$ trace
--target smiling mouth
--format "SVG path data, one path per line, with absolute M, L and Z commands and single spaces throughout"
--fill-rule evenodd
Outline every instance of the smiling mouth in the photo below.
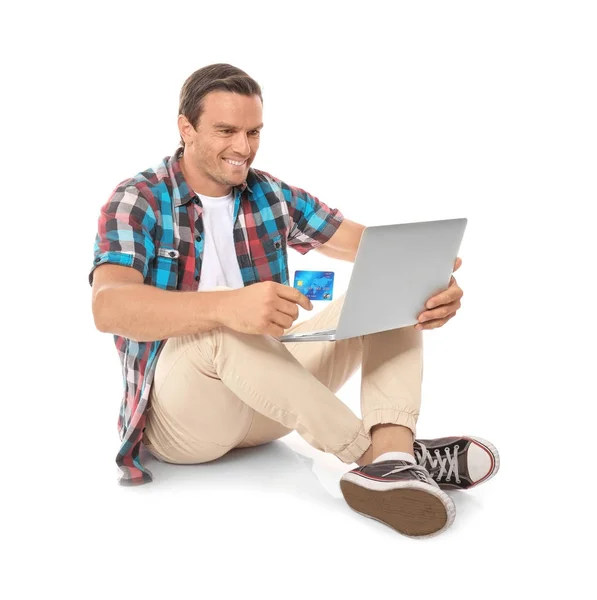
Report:
M 247 159 L 246 159 L 242 161 L 236 161 L 226 158 L 223 159 L 229 164 L 233 166 L 237 166 L 238 167 L 243 166 L 247 163 Z

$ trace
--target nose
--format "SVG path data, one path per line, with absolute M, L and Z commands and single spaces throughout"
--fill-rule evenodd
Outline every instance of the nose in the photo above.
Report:
M 238 132 L 234 139 L 232 150 L 240 156 L 245 157 L 249 156 L 251 149 L 248 138 L 246 133 L 241 131 L 242 132 Z

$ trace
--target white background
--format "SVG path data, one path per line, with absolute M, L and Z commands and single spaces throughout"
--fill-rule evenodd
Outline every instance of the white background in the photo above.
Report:
M 212 2 L 24 3 L 3 9 L 2 178 L 3 319 L 2 436 L 2 545 L 8 556 L 0 586 L 4 598 L 357 598 L 556 597 L 588 597 L 595 589 L 589 561 L 594 548 L 595 410 L 595 168 L 597 155 L 596 10 L 592 2 L 303 2 L 298 3 Z M 472 492 L 453 494 L 458 516 L 452 528 L 436 539 L 413 541 L 351 511 L 342 500 L 337 480 L 348 467 L 311 447 L 296 434 L 262 448 L 235 453 L 208 465 L 180 467 L 152 463 L 155 482 L 135 489 L 116 485 L 117 415 L 122 391 L 120 365 L 111 335 L 94 330 L 88 276 L 99 209 L 117 183 L 156 163 L 176 150 L 178 93 L 191 72 L 213 62 L 230 62 L 246 71 L 263 85 L 265 126 L 255 166 L 309 191 L 351 219 L 367 225 L 465 216 L 470 219 L 460 253 L 464 263 L 456 276 L 465 293 L 462 309 L 444 328 L 425 333 L 425 380 L 419 434 L 424 437 L 468 433 L 489 439 L 501 449 L 502 467 L 497 477 Z M 345 288 L 351 267 L 313 252 L 303 257 L 292 251 L 290 267 L 336 270 L 338 294 Z M 358 412 L 359 374 L 338 395 Z

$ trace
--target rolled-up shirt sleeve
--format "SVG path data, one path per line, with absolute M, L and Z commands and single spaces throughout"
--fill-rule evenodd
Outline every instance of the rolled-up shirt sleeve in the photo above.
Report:
M 303 255 L 327 242 L 334 234 L 344 219 L 344 216 L 339 209 L 333 209 L 302 189 L 280 182 L 282 191 L 287 203 L 290 219 L 290 230 L 288 236 L 288 244 Z
M 101 208 L 98 220 L 98 228 L 94 245 L 93 265 L 89 274 L 89 284 L 92 285 L 94 270 L 102 264 L 107 263 L 131 267 L 139 271 L 146 279 L 151 262 L 155 256 L 155 245 L 153 239 L 153 233 L 155 229 L 156 219 L 154 211 L 147 201 L 134 186 L 116 187 L 109 200 Z

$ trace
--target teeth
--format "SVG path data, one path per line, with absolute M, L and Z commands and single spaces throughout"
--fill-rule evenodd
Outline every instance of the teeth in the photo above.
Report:
M 233 161 L 229 159 L 224 159 L 229 163 L 233 165 L 238 166 L 244 165 L 243 164 L 247 161 L 240 161 L 242 162 L 237 161 Z

